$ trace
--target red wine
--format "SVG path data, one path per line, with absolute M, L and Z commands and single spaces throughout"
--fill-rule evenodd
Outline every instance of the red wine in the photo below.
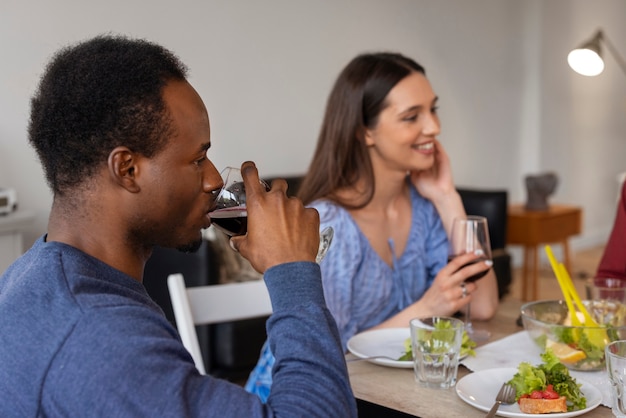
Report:
M 489 271 L 489 269 L 471 276 L 466 279 L 465 282 L 473 282 L 485 276 Z M 489 259 L 483 256 L 463 265 L 459 270 L 468 266 L 479 262 L 483 262 Z M 448 262 L 449 262 L 454 258 L 458 256 L 456 255 L 450 255 L 452 256 L 448 256 Z
M 245 207 L 238 207 L 228 208 L 215 210 L 209 214 L 214 225 L 228 235 L 233 236 L 246 234 L 247 230 L 247 211 Z

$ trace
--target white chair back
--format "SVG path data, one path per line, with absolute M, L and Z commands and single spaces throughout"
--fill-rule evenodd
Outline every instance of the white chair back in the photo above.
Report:
M 186 288 L 182 274 L 173 274 L 168 276 L 168 287 L 177 327 L 184 346 L 190 353 L 200 373 L 206 374 L 195 328 L 196 325 L 202 325 L 261 317 L 271 315 L 272 309 L 269 294 L 263 280 L 256 280 L 234 283 Z

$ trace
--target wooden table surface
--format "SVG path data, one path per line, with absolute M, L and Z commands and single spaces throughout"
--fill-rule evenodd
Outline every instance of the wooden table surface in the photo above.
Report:
M 426 418 L 463 418 L 484 417 L 487 413 L 475 408 L 460 399 L 453 388 L 447 390 L 424 388 L 416 383 L 413 370 L 380 366 L 366 361 L 348 362 L 348 367 L 352 389 L 356 398 L 361 400 L 415 416 Z M 495 317 L 484 323 L 476 322 L 478 326 L 489 330 L 492 335 L 490 341 L 494 341 L 519 331 L 523 329 L 515 324 L 522 303 L 515 301 L 506 301 L 501 304 Z M 608 418 L 613 416 L 610 408 L 601 405 L 583 416 L 586 417 L 604 417 Z M 460 365 L 457 380 L 472 372 Z M 355 358 L 350 354 L 346 358 Z

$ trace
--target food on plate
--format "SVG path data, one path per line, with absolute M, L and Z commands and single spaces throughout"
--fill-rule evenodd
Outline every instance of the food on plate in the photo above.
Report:
M 470 339 L 470 338 L 466 331 L 463 332 L 460 354 L 461 358 L 468 356 L 475 356 L 474 348 L 476 347 L 476 342 Z M 398 359 L 398 361 L 412 361 L 413 359 L 412 347 L 411 342 L 411 338 L 409 337 L 404 341 L 404 345 L 405 351 Z M 446 322 L 439 322 L 435 324 L 435 327 L 448 327 L 451 325 Z
M 518 400 L 520 411 L 527 414 L 537 414 L 554 413 L 567 412 L 566 397 L 556 394 L 557 398 L 539 398 L 525 397 Z
M 570 374 L 566 366 L 562 364 L 550 347 L 541 356 L 543 363 L 536 366 L 526 362 L 519 363 L 517 372 L 508 383 L 516 388 L 516 399 L 522 412 L 531 414 L 572 411 L 579 410 L 586 408 L 586 399 L 580 390 L 580 386 Z
M 460 357 L 473 356 L 477 355 L 474 349 L 476 346 L 476 342 L 471 339 L 468 334 L 467 331 L 464 331 L 463 334 L 460 353 Z

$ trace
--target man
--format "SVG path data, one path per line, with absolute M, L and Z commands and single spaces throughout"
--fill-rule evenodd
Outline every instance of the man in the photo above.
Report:
M 156 44 L 114 36 L 101 36 L 61 50 L 48 66 L 33 100 L 28 137 L 38 154 L 54 196 L 47 231 L 0 279 L 0 416 L 111 416 L 154 417 L 187 416 L 246 417 L 275 416 L 338 417 L 357 415 L 336 326 L 324 303 L 319 267 L 314 263 L 319 239 L 319 216 L 315 210 L 304 208 L 299 200 L 285 198 L 286 182 L 276 180 L 268 193 L 261 187 L 254 163 L 243 163 L 242 170 L 247 190 L 249 222 L 248 235 L 232 239 L 232 244 L 260 272 L 264 272 L 274 311 L 267 324 L 269 339 L 277 358 L 273 396 L 264 404 L 234 384 L 198 374 L 177 333 L 141 285 L 144 266 L 155 244 L 188 251 L 199 248 L 202 230 L 211 224 L 208 214 L 223 181 L 206 155 L 211 142 L 208 114 L 200 96 L 186 80 L 186 69 L 174 55 Z

